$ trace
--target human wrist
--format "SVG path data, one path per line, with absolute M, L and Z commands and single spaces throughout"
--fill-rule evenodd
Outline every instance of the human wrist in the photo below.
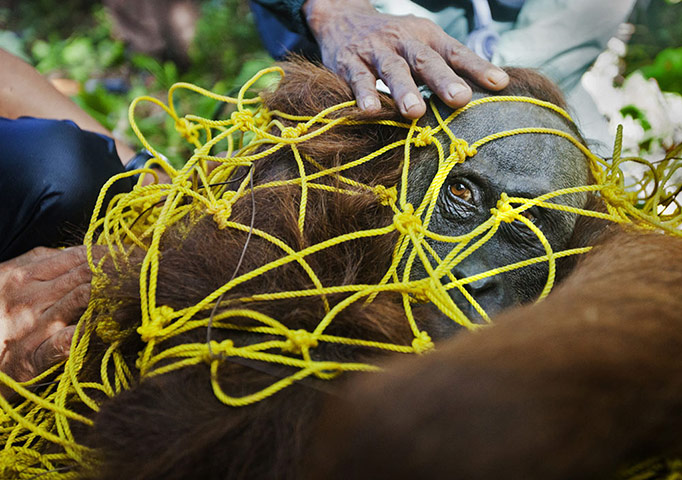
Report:
M 302 5 L 301 10 L 309 28 L 316 37 L 327 23 L 339 13 L 351 10 L 356 10 L 375 11 L 369 0 L 306 0 Z

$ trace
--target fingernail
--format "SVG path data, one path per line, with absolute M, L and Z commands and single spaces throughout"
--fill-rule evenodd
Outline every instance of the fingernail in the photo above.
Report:
M 452 83 L 447 87 L 447 91 L 449 98 L 453 101 L 457 101 L 462 100 L 463 102 L 465 96 L 468 97 L 469 93 L 467 88 L 461 84 L 457 83 Z
M 403 108 L 406 112 L 408 111 L 415 106 L 419 105 L 419 100 L 417 96 L 413 93 L 408 93 L 403 99 Z
M 368 96 L 370 97 L 365 97 L 361 99 L 359 103 L 362 110 L 369 111 L 375 111 L 380 108 L 380 104 L 379 100 L 374 97 Z
M 506 83 L 509 79 L 508 75 L 503 70 L 497 69 L 492 69 L 487 72 L 487 79 L 495 85 L 502 84 Z

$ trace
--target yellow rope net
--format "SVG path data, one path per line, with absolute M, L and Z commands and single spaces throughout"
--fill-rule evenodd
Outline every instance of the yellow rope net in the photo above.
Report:
M 69 359 L 29 382 L 19 383 L 0 372 L 0 381 L 15 391 L 19 400 L 11 402 L 0 396 L 1 424 L 0 478 L 76 479 L 80 472 L 97 468 L 91 451 L 74 436 L 74 424 L 89 427 L 104 398 L 113 397 L 142 380 L 194 365 L 207 364 L 215 397 L 232 408 L 260 401 L 306 377 L 329 379 L 347 371 L 376 371 L 372 364 L 315 360 L 311 354 L 320 344 L 338 344 L 403 353 L 425 353 L 434 347 L 428 332 L 421 329 L 412 311 L 414 302 L 432 302 L 445 317 L 469 329 L 478 328 L 455 304 L 448 292 L 457 288 L 487 322 L 490 318 L 465 288 L 468 283 L 529 265 L 546 263 L 549 271 L 540 298 L 544 298 L 554 286 L 557 259 L 587 252 L 590 247 L 555 252 L 542 231 L 522 213 L 532 207 L 555 209 L 680 235 L 682 212 L 670 180 L 678 167 L 677 150 L 657 164 L 647 163 L 648 171 L 639 183 L 628 188 L 619 166 L 630 159 L 620 157 L 620 131 L 610 162 L 593 155 L 580 141 L 564 131 L 547 128 L 522 128 L 491 134 L 471 144 L 455 136 L 447 126 L 465 111 L 490 102 L 527 102 L 550 110 L 570 120 L 570 116 L 558 106 L 532 98 L 500 96 L 477 99 L 443 119 L 432 102 L 431 107 L 439 126 L 433 127 L 383 120 L 375 121 L 405 131 L 405 137 L 369 154 L 327 170 L 299 150 L 300 144 L 357 120 L 338 114 L 355 105 L 354 101 L 345 102 L 308 117 L 265 109 L 259 97 L 247 99 L 245 94 L 259 78 L 266 74 L 285 75 L 279 66 L 263 70 L 243 86 L 236 98 L 226 97 L 183 82 L 171 87 L 167 105 L 152 97 L 137 98 L 130 107 L 130 124 L 144 146 L 158 158 L 162 155 L 149 144 L 135 123 L 134 112 L 139 102 L 151 102 L 161 107 L 175 122 L 177 130 L 196 149 L 187 163 L 179 170 L 163 165 L 173 182 L 166 184 L 136 185 L 131 193 L 116 196 L 102 213 L 104 194 L 117 179 L 138 173 L 156 175 L 151 168 L 115 176 L 102 188 L 85 241 L 93 275 L 93 299 L 77 326 Z M 428 230 L 439 193 L 453 167 L 474 157 L 482 146 L 501 138 L 531 133 L 560 136 L 586 155 L 596 184 L 558 190 L 533 199 L 502 196 L 487 220 L 465 236 L 449 237 Z M 157 302 L 157 283 L 163 234 L 183 221 L 211 214 L 219 229 L 243 232 L 271 243 L 282 255 L 276 260 L 236 276 L 191 307 L 177 310 Z M 257 189 L 273 189 L 287 185 L 300 187 L 298 226 L 302 233 L 306 227 L 308 193 L 315 189 L 350 195 L 374 193 L 377 202 L 394 210 L 393 223 L 367 230 L 357 231 L 297 250 L 270 233 L 233 220 L 231 207 Z M 309 256 L 345 242 L 397 233 L 390 266 L 379 283 L 371 285 L 325 285 L 306 261 Z M 414 340 L 406 345 L 329 335 L 328 328 L 343 309 L 357 302 L 371 302 L 381 291 L 398 293 Z M 438 170 L 420 205 L 408 204 L 406 190 L 396 185 L 365 185 L 346 174 L 394 149 L 403 149 L 402 185 L 407 185 L 412 149 L 428 147 L 438 152 Z M 503 222 L 521 221 L 537 236 L 545 251 L 544 255 L 463 278 L 455 278 L 452 269 L 493 236 Z M 125 263 L 136 250 L 145 252 L 139 272 L 140 322 L 137 328 L 121 331 L 117 323 L 100 313 L 107 274 L 93 253 L 95 245 L 104 247 L 112 263 Z M 295 372 L 250 395 L 230 396 L 218 383 L 218 367 L 228 357 L 293 367 Z M 305 271 L 314 287 L 306 290 L 269 293 L 261 291 L 240 299 L 236 310 L 220 304 L 223 295 L 251 279 L 293 262 Z M 323 299 L 326 311 L 313 330 L 292 329 L 277 319 L 245 306 L 250 302 L 284 299 Z M 250 167 L 281 149 L 290 149 L 301 173 L 297 178 L 252 186 L 251 172 L 231 189 L 224 188 L 239 168 Z M 179 116 L 172 99 L 178 90 L 187 90 L 236 106 L 228 120 L 212 120 L 193 115 Z M 169 346 L 168 340 L 196 328 L 263 334 L 264 341 L 238 346 L 231 339 Z M 605 213 L 574 208 L 552 201 L 559 196 L 591 191 L 605 200 Z M 118 350 L 124 338 L 137 334 L 145 344 L 133 369 Z M 99 363 L 100 379 L 83 379 L 83 370 L 95 357 Z M 441 259 L 428 241 L 450 242 L 453 249 Z M 409 274 L 419 261 L 429 276 L 415 280 Z M 96 356 L 89 350 L 95 340 L 105 343 L 107 351 Z M 236 317 L 250 319 L 255 326 L 243 327 L 232 322 Z M 345 293 L 342 301 L 332 305 L 325 297 Z M 218 145 L 227 145 L 225 157 L 213 155 Z M 220 163 L 213 171 L 206 168 L 207 160 Z M 40 391 L 34 394 L 34 387 L 45 383 Z

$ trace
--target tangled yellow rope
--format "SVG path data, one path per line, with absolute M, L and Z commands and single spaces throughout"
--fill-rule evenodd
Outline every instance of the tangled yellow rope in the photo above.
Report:
M 151 167 L 110 178 L 99 196 L 85 240 L 94 277 L 93 293 L 106 287 L 103 261 L 94 261 L 93 246 L 104 246 L 113 265 L 125 263 L 133 251 L 145 251 L 139 274 L 141 321 L 137 328 L 121 332 L 117 323 L 103 314 L 102 295 L 96 295 L 78 324 L 69 360 L 29 382 L 19 383 L 0 372 L 0 381 L 14 390 L 23 401 L 12 402 L 0 397 L 2 450 L 0 454 L 0 478 L 74 479 L 84 470 L 97 468 L 91 451 L 78 443 L 71 428 L 75 424 L 92 425 L 91 412 L 98 412 L 102 397 L 112 397 L 144 379 L 202 363 L 210 369 L 214 396 L 230 407 L 255 403 L 308 376 L 329 379 L 347 371 L 375 371 L 378 367 L 364 363 L 317 361 L 310 354 L 320 343 L 333 343 L 405 353 L 425 353 L 434 347 L 428 332 L 420 329 L 411 309 L 414 302 L 431 301 L 445 316 L 469 329 L 478 327 L 455 305 L 448 292 L 457 288 L 487 322 L 487 314 L 464 287 L 469 283 L 525 266 L 546 262 L 549 271 L 540 299 L 553 289 L 557 258 L 588 252 L 589 247 L 555 252 L 542 231 L 522 213 L 534 206 L 662 230 L 679 236 L 682 211 L 676 199 L 677 191 L 668 185 L 679 164 L 674 151 L 664 161 L 651 165 L 641 182 L 627 189 L 619 164 L 628 160 L 620 155 L 620 130 L 611 162 L 594 156 L 580 141 L 564 131 L 547 128 L 521 128 L 489 135 L 471 144 L 455 136 L 447 125 L 465 111 L 490 102 L 527 102 L 550 110 L 570 120 L 570 116 L 558 106 L 532 98 L 499 96 L 478 99 L 443 119 L 434 105 L 430 105 L 439 125 L 433 128 L 385 120 L 377 122 L 406 131 L 405 137 L 372 153 L 325 170 L 297 146 L 344 124 L 358 123 L 345 116 L 329 117 L 355 105 L 354 101 L 339 104 L 307 118 L 264 108 L 260 98 L 245 99 L 246 92 L 263 74 L 284 74 L 278 66 L 262 71 L 241 88 L 237 98 L 225 97 L 186 83 L 175 84 L 169 91 L 168 105 L 148 96 L 136 99 L 130 107 L 130 124 L 144 146 L 158 158 L 162 155 L 149 144 L 135 123 L 134 112 L 139 102 L 148 101 L 160 106 L 175 122 L 177 130 L 196 150 L 180 171 L 163 164 L 173 182 L 143 186 L 140 182 L 130 193 L 116 196 L 103 213 L 105 193 L 116 180 L 137 173 L 156 175 Z M 488 219 L 468 234 L 456 237 L 443 236 L 428 230 L 438 195 L 453 167 L 474 157 L 483 145 L 504 137 L 530 133 L 560 136 L 580 149 L 589 160 L 596 184 L 554 191 L 533 199 L 502 196 Z M 251 194 L 250 174 L 234 190 L 216 189 L 211 185 L 227 183 L 239 166 L 250 166 L 279 150 L 290 148 L 301 175 L 297 178 L 258 185 L 255 190 L 294 185 L 301 189 L 298 224 L 301 233 L 306 229 L 307 201 L 311 188 L 349 195 L 369 192 L 394 212 L 393 224 L 357 231 L 297 250 L 270 233 L 231 219 L 234 203 Z M 210 214 L 219 228 L 244 232 L 271 243 L 282 253 L 277 260 L 236 276 L 191 307 L 178 310 L 156 302 L 162 235 L 183 219 Z M 351 240 L 385 235 L 398 232 L 390 266 L 379 283 L 372 285 L 324 285 L 305 259 L 309 256 Z M 413 338 L 412 344 L 398 345 L 325 333 L 340 312 L 355 302 L 370 302 L 381 292 L 399 292 Z M 349 170 L 372 161 L 391 150 L 403 148 L 402 185 L 407 185 L 412 148 L 434 147 L 438 155 L 438 170 L 420 205 L 408 204 L 405 189 L 392 185 L 368 186 L 344 175 Z M 546 254 L 464 278 L 457 278 L 450 272 L 496 233 L 502 222 L 522 221 L 538 237 Z M 295 372 L 250 395 L 235 397 L 221 390 L 217 370 L 227 356 L 294 367 Z M 295 262 L 306 272 L 315 288 L 273 293 L 261 292 L 239 299 L 239 309 L 217 308 L 224 294 L 255 277 Z M 312 297 L 325 301 L 326 311 L 313 331 L 291 329 L 277 319 L 243 306 L 249 302 Z M 227 120 L 212 120 L 192 115 L 178 116 L 172 99 L 177 90 L 188 90 L 237 107 Z M 231 340 L 165 346 L 166 341 L 186 331 L 209 328 L 265 334 L 262 342 L 239 347 Z M 606 201 L 607 212 L 589 211 L 552 202 L 559 196 L 594 191 Z M 96 337 L 108 346 L 101 360 L 99 381 L 83 381 L 81 372 L 93 357 L 89 349 Z M 118 348 L 128 335 L 139 335 L 145 345 L 132 372 Z M 452 243 L 452 250 L 443 258 L 438 257 L 428 240 Z M 423 279 L 409 279 L 415 262 L 420 262 L 429 276 Z M 348 296 L 332 307 L 325 297 L 342 292 Z M 232 323 L 234 318 L 249 318 L 258 326 L 246 327 Z M 210 153 L 220 144 L 227 144 L 225 158 Z M 332 178 L 345 187 L 333 187 L 321 180 Z M 37 394 L 31 390 L 46 380 L 52 380 Z M 209 173 L 206 161 L 221 163 Z M 449 147 L 436 136 L 440 133 L 450 139 Z M 296 127 L 286 126 L 281 121 L 296 122 Z

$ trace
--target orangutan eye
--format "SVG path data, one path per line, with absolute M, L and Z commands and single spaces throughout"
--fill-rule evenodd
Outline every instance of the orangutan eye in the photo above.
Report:
M 521 211 L 520 215 L 528 219 L 532 223 L 536 223 L 537 219 L 530 211 L 531 210 L 526 210 L 522 212 Z
M 450 193 L 455 196 L 466 202 L 470 203 L 472 198 L 472 192 L 467 186 L 460 182 L 455 181 L 449 187 Z

